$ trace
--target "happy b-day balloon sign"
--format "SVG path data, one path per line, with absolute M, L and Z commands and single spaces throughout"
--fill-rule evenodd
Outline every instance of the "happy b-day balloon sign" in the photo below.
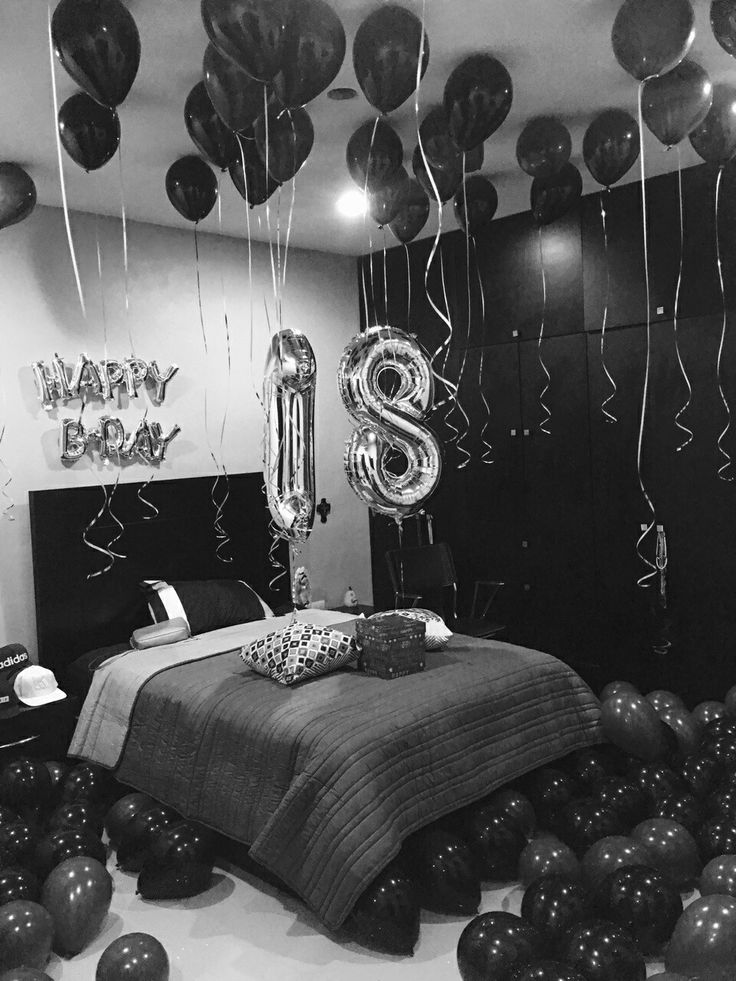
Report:
M 164 403 L 168 384 L 178 371 L 178 365 L 172 364 L 163 372 L 155 360 L 148 362 L 136 357 L 95 361 L 82 352 L 74 365 L 67 365 L 57 353 L 50 362 L 37 361 L 32 364 L 39 399 L 46 410 L 54 409 L 58 401 L 65 403 L 77 398 L 100 397 L 107 402 L 123 392 L 131 399 L 140 397 L 137 390 L 148 382 L 153 383 L 152 399 L 158 404 Z M 61 421 L 60 442 L 60 456 L 64 462 L 75 462 L 89 450 L 96 449 L 103 461 L 139 459 L 148 463 L 161 463 L 165 458 L 168 446 L 180 431 L 180 426 L 174 425 L 168 434 L 164 434 L 160 424 L 143 419 L 133 432 L 128 433 L 119 417 L 103 416 L 96 427 L 85 427 L 80 419 L 65 418 Z

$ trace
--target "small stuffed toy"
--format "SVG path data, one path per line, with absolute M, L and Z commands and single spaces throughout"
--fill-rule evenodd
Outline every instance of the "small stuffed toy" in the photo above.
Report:
M 305 567 L 298 567 L 295 572 L 293 585 L 292 596 L 294 604 L 297 608 L 303 609 L 307 607 L 311 601 L 311 585 L 308 572 Z
M 347 590 L 344 595 L 344 606 L 352 607 L 358 605 L 357 597 L 351 585 L 349 585 Z

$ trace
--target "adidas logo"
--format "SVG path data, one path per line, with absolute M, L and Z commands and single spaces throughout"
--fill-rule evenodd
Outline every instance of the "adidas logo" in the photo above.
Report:
M 4 660 L 0 662 L 0 669 L 11 667 L 16 664 L 22 663 L 28 661 L 28 655 L 24 653 L 23 654 L 19 653 L 12 657 L 8 657 Z
M 8 704 L 10 701 L 10 697 L 6 695 L 2 696 L 0 696 L 0 705 Z

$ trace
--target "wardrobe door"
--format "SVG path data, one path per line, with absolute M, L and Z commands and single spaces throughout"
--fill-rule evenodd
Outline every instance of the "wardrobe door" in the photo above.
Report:
M 527 643 L 574 663 L 594 659 L 589 639 L 593 618 L 595 567 L 593 557 L 592 514 L 586 349 L 584 334 L 546 339 L 540 349 L 535 341 L 520 344 L 524 469 L 524 538 L 526 609 L 524 623 Z M 549 373 L 548 381 L 543 365 Z

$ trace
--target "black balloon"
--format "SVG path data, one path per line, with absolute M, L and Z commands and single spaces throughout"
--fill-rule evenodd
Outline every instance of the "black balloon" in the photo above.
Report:
M 706 812 L 709 817 L 715 817 L 736 819 L 736 786 L 728 784 L 723 786 L 710 795 L 704 803 L 704 807 Z
M 512 788 L 507 787 L 494 792 L 488 799 L 489 805 L 502 812 L 513 822 L 517 824 L 522 832 L 529 838 L 535 830 L 537 823 L 536 814 L 530 800 L 522 793 Z
M 61 793 L 64 781 L 69 770 L 67 764 L 56 761 L 45 761 L 45 765 L 49 773 L 51 779 L 52 791 L 50 801 L 52 803 L 58 803 Z
M 18 813 L 3 805 L 0 805 L 0 827 L 12 823 L 20 821 L 20 816 Z
M 210 888 L 212 881 L 212 864 L 205 862 L 189 862 L 174 866 L 159 863 L 153 860 L 147 860 L 140 871 L 137 883 L 137 892 L 144 900 L 165 900 L 189 898 L 200 894 Z
M 417 83 L 417 70 L 422 40 L 422 25 L 417 16 L 407 9 L 396 4 L 384 4 L 366 17 L 357 30 L 353 44 L 353 65 L 358 82 L 367 100 L 382 113 L 388 113 L 400 106 L 415 90 Z M 424 37 L 421 76 L 426 70 L 429 58 L 429 44 L 425 33 Z
M 637 122 L 629 113 L 619 109 L 608 109 L 598 115 L 588 127 L 583 140 L 583 155 L 586 165 L 594 179 L 605 187 L 609 187 L 616 183 L 631 169 L 639 155 L 639 128 Z
M 555 117 L 549 116 L 540 116 L 532 119 L 526 124 L 518 138 L 516 148 L 517 163 L 531 177 L 547 178 L 558 172 L 569 160 L 572 147 L 570 134 L 566 126 Z
M 61 803 L 50 815 L 47 825 L 48 832 L 69 828 L 76 828 L 90 831 L 98 837 L 102 837 L 103 821 L 96 807 L 89 802 Z
M 519 858 L 527 843 L 526 837 L 520 827 L 504 813 L 491 806 L 486 806 L 470 812 L 464 822 L 463 835 L 476 857 L 478 872 L 482 879 L 492 881 L 507 881 L 516 878 Z
M 20 821 L 3 825 L 0 829 L 0 857 L 5 857 L 1 864 L 8 865 L 18 865 L 25 866 L 31 863 L 35 849 L 39 839 L 39 831 L 27 823 Z
M 689 136 L 692 146 L 703 160 L 710 163 L 725 164 L 736 154 L 736 113 L 734 109 L 736 102 L 736 86 L 730 83 L 718 83 L 713 86 L 713 101 L 710 109 L 703 122 L 692 131 Z
M 733 0 L 711 0 L 710 20 L 713 33 L 720 46 L 732 56 L 736 57 L 736 11 Z
M 269 198 L 280 185 L 266 170 L 266 166 L 259 153 L 254 140 L 247 140 L 239 139 L 240 149 L 239 156 L 229 169 L 230 176 L 237 190 L 248 204 L 252 207 L 262 204 Z
M 88 857 L 74 857 L 66 860 L 53 869 L 42 885 L 42 904 L 52 916 L 54 923 L 54 951 L 65 957 L 74 956 L 82 951 L 98 933 L 109 911 L 113 888 L 112 878 L 102 864 Z
M 62 800 L 66 802 L 87 801 L 97 804 L 103 804 L 112 795 L 113 789 L 109 772 L 98 766 L 91 764 L 83 763 L 73 767 L 68 773 L 63 784 Z
M 491 223 L 498 206 L 498 194 L 491 181 L 480 175 L 473 175 L 465 180 L 463 186 L 456 192 L 453 203 L 456 217 L 458 224 L 472 236 L 476 235 Z
M 711 106 L 713 95 L 711 82 L 707 72 L 696 62 L 686 59 L 671 71 L 663 75 L 648 79 L 644 84 L 642 95 L 642 113 L 644 121 L 652 133 L 667 147 L 676 145 L 704 120 Z
M 736 823 L 733 819 L 716 817 L 708 820 L 696 831 L 695 838 L 703 862 L 707 863 L 718 856 L 736 854 Z
M 199 82 L 190 91 L 185 104 L 184 117 L 187 130 L 196 147 L 216 166 L 223 170 L 227 169 L 235 160 L 239 153 L 238 145 L 234 134 L 215 110 L 204 82 Z
M 139 813 L 126 827 L 122 835 L 117 854 L 117 866 L 125 871 L 140 871 L 145 861 L 150 855 L 151 848 L 156 840 L 173 821 L 173 815 L 170 809 L 155 805 Z
M 171 866 L 183 865 L 190 862 L 211 863 L 213 855 L 213 839 L 212 834 L 201 827 L 186 821 L 177 821 L 165 827 L 161 834 L 157 835 L 151 846 L 151 857 L 154 861 Z
M 267 115 L 259 116 L 254 125 L 255 140 L 258 151 L 266 166 L 271 177 L 280 184 L 285 183 L 295 176 L 306 160 L 313 146 L 314 132 L 312 121 L 306 108 L 288 109 L 271 107 Z
M 693 834 L 694 834 L 704 821 L 704 807 L 691 793 L 678 793 L 662 798 L 656 806 L 654 816 L 669 819 L 676 821 Z
M 286 27 L 289 3 L 285 0 L 201 0 L 201 15 L 206 32 L 213 44 L 252 78 L 268 82 L 276 75 L 283 63 Z
M 312 100 L 325 90 L 335 78 L 344 60 L 346 45 L 344 28 L 338 16 L 330 5 L 322 0 L 291 0 L 283 41 L 283 56 L 280 70 L 273 80 L 273 88 L 282 103 L 290 108 L 299 108 Z
M 423 159 L 420 146 L 416 146 L 412 159 L 412 168 L 417 180 L 426 192 L 431 201 L 436 202 L 439 194 L 440 202 L 444 203 L 453 197 L 462 182 L 462 169 L 436 168 L 430 164 L 427 168 Z
M 561 813 L 557 831 L 561 838 L 580 856 L 597 841 L 603 838 L 620 834 L 625 830 L 622 820 L 614 811 L 591 799 L 581 799 L 572 801 L 564 807 Z
M 21 167 L 14 163 L 8 162 L 0 162 L 0 230 L 22 221 L 30 215 L 35 206 L 37 198 L 35 183 L 28 173 Z
M 43 971 L 34 968 L 24 967 L 15 968 L 2 974 L 0 981 L 52 981 L 49 975 Z
M 535 219 L 539 225 L 546 225 L 566 215 L 580 198 L 582 191 L 582 178 L 576 167 L 568 162 L 558 173 L 547 179 L 535 178 L 532 183 L 531 194 L 531 208 Z
M 47 962 L 50 954 L 54 928 L 53 920 L 47 911 L 38 903 L 19 900 L 0 907 L 0 974 L 22 966 L 42 970 Z
M 501 62 L 489 55 L 479 54 L 465 59 L 450 75 L 444 89 L 444 105 L 450 133 L 455 144 L 462 150 L 471 150 L 484 141 L 498 129 L 508 115 L 513 100 L 513 85 L 507 69 Z
M 579 750 L 574 753 L 564 761 L 565 769 L 579 785 L 591 790 L 603 786 L 614 773 L 614 768 L 611 761 L 598 747 Z
M 631 836 L 644 847 L 649 857 L 649 865 L 658 869 L 680 890 L 690 888 L 698 879 L 702 866 L 697 844 L 692 835 L 680 824 L 669 819 L 655 818 L 641 823 L 632 830 Z
M 122 797 L 114 803 L 105 816 L 104 825 L 111 842 L 115 844 L 120 838 L 125 828 L 140 811 L 147 809 L 155 804 L 154 800 L 147 795 L 139 792 L 133 792 Z
M 622 836 L 611 836 L 594 843 L 585 854 L 582 861 L 582 878 L 589 889 L 594 890 L 605 878 L 608 874 L 622 867 L 633 865 L 652 865 L 652 860 L 644 845 L 630 837 Z
M 61 64 L 78 85 L 94 99 L 105 106 L 116 107 L 125 100 L 137 75 L 141 52 L 140 38 L 134 18 L 120 0 L 60 0 L 54 12 L 52 20 L 52 35 L 54 47 Z
M 542 954 L 542 942 L 538 931 L 522 918 L 506 912 L 489 912 L 477 916 L 465 927 L 458 942 L 457 953 L 458 966 L 462 981 L 502 981 L 508 978 L 512 969 L 527 964 Z
M 167 171 L 165 182 L 166 190 L 170 202 L 185 219 L 197 223 L 209 214 L 217 201 L 218 191 L 217 178 L 209 166 L 198 156 L 190 155 L 178 159 Z
M 399 137 L 389 124 L 380 119 L 362 124 L 351 136 L 346 148 L 346 160 L 350 176 L 361 190 L 375 191 L 395 177 L 403 163 L 403 147 Z
M 619 777 L 613 777 L 597 790 L 596 799 L 603 805 L 618 815 L 625 827 L 630 827 L 642 821 L 650 812 L 650 804 L 644 792 L 638 785 Z
M 612 30 L 612 43 L 615 56 L 623 68 L 640 81 L 671 70 L 684 58 L 694 39 L 694 14 L 690 0 L 624 0 L 615 19 Z
M 235 132 L 241 132 L 251 127 L 265 108 L 266 90 L 264 84 L 253 79 L 234 62 L 220 53 L 212 44 L 206 49 L 203 61 L 203 72 L 205 88 L 215 111 L 228 128 Z
M 381 873 L 359 898 L 346 922 L 346 926 L 358 942 L 370 948 L 393 954 L 411 955 L 419 936 L 420 912 L 413 880 L 398 866 L 392 865 Z
M 42 761 L 20 758 L 7 763 L 0 771 L 0 802 L 12 809 L 31 807 L 42 807 L 47 804 L 51 796 L 52 788 L 50 774 Z M 0 169 L 0 189 L 2 186 L 3 175 Z M 15 166 L 0 164 L 0 168 L 8 166 Z
M 41 885 L 35 874 L 26 868 L 19 866 L 11 866 L 0 869 L 0 908 L 10 902 L 21 900 L 32 902 L 38 902 L 40 894 Z
M 59 135 L 63 146 L 72 160 L 88 172 L 101 168 L 113 157 L 118 148 L 120 140 L 120 123 L 116 110 L 100 104 L 84 92 L 79 92 L 67 99 L 59 109 L 58 121 Z
M 420 833 L 408 842 L 405 850 L 408 869 L 416 884 L 418 903 L 424 908 L 435 912 L 451 914 L 472 915 L 478 911 L 481 895 L 480 879 L 473 854 L 467 844 L 459 837 L 443 830 L 429 829 Z
M 646 981 L 646 967 L 644 959 L 630 935 L 618 925 L 604 920 L 598 920 L 579 925 L 570 932 L 566 941 L 564 960 L 580 972 L 589 981 Z
M 533 772 L 523 779 L 523 790 L 538 814 L 556 811 L 573 799 L 577 791 L 577 785 L 571 776 L 563 771 L 554 767 L 544 767 Z
M 428 161 L 433 168 L 447 168 L 454 171 L 462 170 L 464 165 L 465 173 L 470 173 L 483 167 L 484 148 L 482 143 L 464 154 L 463 163 L 463 151 L 459 150 L 450 136 L 448 120 L 443 105 L 438 105 L 429 110 L 420 124 L 419 137 Z
M 428 194 L 415 179 L 409 178 L 405 197 L 399 210 L 389 224 L 389 228 L 398 241 L 405 244 L 413 240 L 425 225 L 429 215 L 430 207 Z
M 143 933 L 130 933 L 119 937 L 106 948 L 99 960 L 96 970 L 95 981 L 169 981 L 169 960 L 165 949 L 161 943 L 151 935 Z
M 553 956 L 559 952 L 568 930 L 577 924 L 589 911 L 590 898 L 587 891 L 579 881 L 557 874 L 548 874 L 537 879 L 526 889 L 521 906 L 521 915 L 539 931 L 546 954 Z
M 105 847 L 100 839 L 89 831 L 73 828 L 51 832 L 37 843 L 34 856 L 34 866 L 43 880 L 46 878 L 53 868 L 68 858 L 84 856 L 94 858 L 105 866 L 107 855 Z
M 378 190 L 368 194 L 368 208 L 371 218 L 381 227 L 389 224 L 394 219 L 401 209 L 409 192 L 409 177 L 403 166 L 393 179 Z
M 686 788 L 682 779 L 676 772 L 666 765 L 654 763 L 638 764 L 630 774 L 632 780 L 638 785 L 653 806 L 666 797 L 684 792 Z
M 633 937 L 642 953 L 652 956 L 660 953 L 672 934 L 675 924 L 684 910 L 679 891 L 657 870 L 643 865 L 634 865 L 619 869 L 607 875 L 596 892 L 595 903 L 602 916 L 621 926 Z
M 680 770 L 683 779 L 689 788 L 696 797 L 703 798 L 709 795 L 717 784 L 722 771 L 716 760 L 700 753 L 687 757 L 684 761 Z
M 519 858 L 518 871 L 518 876 L 523 885 L 528 885 L 536 879 L 545 874 L 556 872 L 572 878 L 577 878 L 580 874 L 580 865 L 574 853 L 568 846 L 552 835 L 544 835 L 538 834 L 531 839 L 522 852 Z

